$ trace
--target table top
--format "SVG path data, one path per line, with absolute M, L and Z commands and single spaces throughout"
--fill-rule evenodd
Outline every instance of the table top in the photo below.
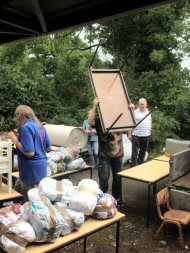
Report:
M 151 161 L 143 163 L 143 164 L 130 168 L 131 169 L 124 170 L 118 173 L 121 177 L 129 178 L 140 181 L 149 183 L 153 183 L 156 182 L 169 175 L 169 162 L 162 161 L 158 160 L 151 160 Z
M 2 184 L 2 189 L 0 186 L 0 201 L 8 200 L 21 197 L 22 195 L 14 190 L 12 188 L 12 192 L 10 193 L 8 193 L 8 187 L 4 184 Z
M 156 157 L 152 160 L 157 160 L 169 162 L 170 158 L 170 157 L 163 155 L 161 156 Z
M 49 176 L 49 177 L 54 178 L 60 177 L 66 175 L 73 174 L 79 172 L 85 171 L 89 169 L 90 170 L 91 168 L 92 167 L 87 165 L 83 168 L 74 170 L 70 170 L 63 172 L 59 173 L 55 173 L 55 174 Z M 18 178 L 19 176 L 19 172 L 17 171 L 15 172 L 13 172 L 12 175 L 13 177 Z
M 58 249 L 78 240 L 97 231 L 101 230 L 101 229 L 117 222 L 125 217 L 125 215 L 119 212 L 114 216 L 114 217 L 109 219 L 103 220 L 97 220 L 90 218 L 86 221 L 84 223 L 78 231 L 75 231 L 68 235 L 61 237 L 57 238 L 55 242 L 53 243 L 43 243 L 36 244 L 38 243 L 32 244 L 32 243 L 27 246 L 25 251 L 23 252 L 26 253 L 35 253 L 33 252 L 41 253 L 50 252 L 54 250 Z

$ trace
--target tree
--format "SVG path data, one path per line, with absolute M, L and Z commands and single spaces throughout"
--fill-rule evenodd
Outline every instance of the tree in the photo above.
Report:
M 16 122 L 13 116 L 15 108 L 20 104 L 26 104 L 32 107 L 40 119 L 47 122 L 52 123 L 81 126 L 84 119 L 91 104 L 93 94 L 89 78 L 89 66 L 93 56 L 93 50 L 89 50 L 91 47 L 84 43 L 78 35 L 80 31 L 70 31 L 44 37 L 40 37 L 26 42 L 20 42 L 16 44 L 9 45 L 0 48 L 0 79 L 1 103 L 0 110 L 1 114 L 0 123 L 2 130 L 8 130 L 15 127 Z M 101 64 L 100 60 L 96 57 L 95 62 Z
M 126 62 L 124 68 L 122 69 L 127 88 L 132 101 L 137 102 L 140 97 L 147 98 L 150 108 L 157 106 L 158 110 L 153 113 L 155 133 L 152 137 L 151 143 L 153 147 L 163 147 L 166 138 L 172 137 L 179 138 L 188 138 L 187 134 L 190 130 L 189 121 L 190 116 L 189 111 L 189 101 L 187 98 L 190 94 L 189 86 L 190 80 L 190 75 L 188 71 L 182 69 L 180 64 L 183 56 L 182 50 L 188 48 L 185 43 L 189 38 L 189 28 L 186 24 L 190 10 L 188 1 L 181 1 L 176 3 L 145 11 L 135 15 L 131 15 L 104 23 L 96 27 L 93 34 L 94 38 L 102 42 L 102 43 L 114 58 L 112 64 L 112 68 L 119 68 Z M 183 44 L 181 39 L 178 39 L 183 37 Z

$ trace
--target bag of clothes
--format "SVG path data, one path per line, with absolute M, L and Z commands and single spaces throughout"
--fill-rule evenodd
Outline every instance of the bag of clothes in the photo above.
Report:
M 102 193 L 104 194 L 99 194 L 97 202 L 97 204 L 92 215 L 93 218 L 100 220 L 111 218 L 115 215 L 116 215 L 117 211 L 117 202 L 114 197 L 106 193 Z

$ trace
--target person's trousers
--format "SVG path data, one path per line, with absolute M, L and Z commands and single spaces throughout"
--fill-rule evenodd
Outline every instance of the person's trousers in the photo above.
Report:
M 138 137 L 140 136 L 133 135 L 132 138 L 132 148 L 131 163 L 131 167 L 133 167 L 139 164 L 142 164 L 144 161 L 145 154 L 147 150 L 149 143 L 150 136 L 142 137 Z
M 112 177 L 113 175 L 112 184 L 112 195 L 116 200 L 120 199 L 121 195 L 121 177 L 116 174 L 121 171 L 122 165 L 122 157 L 120 158 L 116 158 L 108 157 L 104 158 L 100 157 L 99 160 L 98 174 L 99 178 L 99 185 L 101 190 L 105 193 L 107 193 L 109 184 L 110 170 L 111 167 L 112 171 Z
M 95 166 L 93 165 L 98 165 L 99 161 L 98 152 L 99 150 L 98 141 L 89 141 L 87 144 L 88 151 L 89 155 L 89 159 L 90 165 Z

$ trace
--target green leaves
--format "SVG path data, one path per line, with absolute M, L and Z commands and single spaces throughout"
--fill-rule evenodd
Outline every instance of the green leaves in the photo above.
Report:
M 122 70 L 130 98 L 136 104 L 140 97 L 145 97 L 148 101 L 149 108 L 157 106 L 158 110 L 153 112 L 154 120 L 154 133 L 151 139 L 151 147 L 159 149 L 164 146 L 165 139 L 171 137 L 185 139 L 190 138 L 190 110 L 188 97 L 190 97 L 190 71 L 182 69 L 180 64 L 183 57 L 183 53 L 189 54 L 189 40 L 190 36 L 189 29 L 189 20 L 190 6 L 188 1 L 181 1 L 174 4 L 155 8 L 135 15 L 131 15 L 102 24 L 100 32 L 98 35 L 99 40 L 103 38 L 105 46 L 113 56 L 114 60 L 112 66 L 114 68 L 119 68 L 125 60 L 126 62 L 125 66 Z
M 78 34 L 73 31 L 56 34 L 51 36 L 37 38 L 37 39 L 10 45 L 0 48 L 0 78 L 0 90 L 1 94 L 0 101 L 0 110 L 1 114 L 0 119 L 1 130 L 9 130 L 16 127 L 16 123 L 13 117 L 15 109 L 19 104 L 26 104 L 32 107 L 41 121 L 71 125 L 80 126 L 87 114 L 89 104 L 91 105 L 92 90 L 89 78 L 88 67 L 93 55 L 89 50 L 84 47 L 88 47 L 78 36 Z
M 180 8 L 178 3 L 163 6 L 103 23 L 87 27 L 85 37 L 88 43 L 82 40 L 80 35 L 85 30 L 68 31 L 12 45 L 8 45 L 0 48 L 0 127 L 6 131 L 15 126 L 15 121 L 13 117 L 16 106 L 20 104 L 27 104 L 33 107 L 40 119 L 47 122 L 61 124 L 80 126 L 87 115 L 88 110 L 92 106 L 93 94 L 89 76 L 89 66 L 93 58 L 96 48 L 93 44 L 101 43 L 101 48 L 104 52 L 108 52 L 114 57 L 112 62 L 103 62 L 96 56 L 93 63 L 93 68 L 119 68 L 125 64 L 122 71 L 130 99 L 137 104 L 140 97 L 145 97 L 148 101 L 149 108 L 158 107 L 153 113 L 154 129 L 151 140 L 151 148 L 161 149 L 164 145 L 166 137 L 187 139 L 189 135 L 190 129 L 190 75 L 189 70 L 183 70 L 180 64 L 185 52 L 187 56 L 190 52 L 189 41 L 190 36 L 189 29 L 189 16 L 190 8 L 186 1 L 180 1 Z

